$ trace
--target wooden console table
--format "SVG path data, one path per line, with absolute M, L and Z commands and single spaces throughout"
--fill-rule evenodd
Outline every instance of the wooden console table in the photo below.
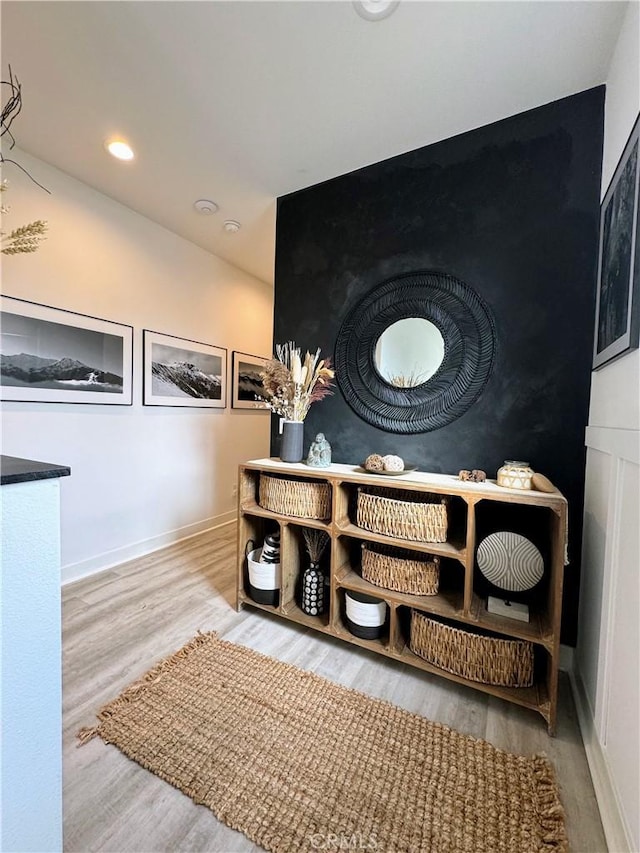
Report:
M 547 722 L 549 734 L 555 735 L 562 593 L 566 533 L 567 501 L 560 492 L 546 493 L 501 488 L 493 480 L 481 484 L 462 482 L 455 476 L 414 472 L 393 478 L 361 473 L 358 466 L 334 464 L 325 469 L 315 469 L 303 464 L 286 464 L 277 459 L 262 459 L 239 466 L 238 515 L 237 608 L 248 604 L 378 653 L 538 712 Z M 412 609 L 445 621 L 452 626 L 503 638 L 525 640 L 534 645 L 534 684 L 530 687 L 506 687 L 472 681 L 438 668 L 409 650 L 408 625 Z M 533 530 L 545 560 L 545 570 L 527 623 L 488 613 L 476 559 L 477 546 L 483 535 L 502 528 L 530 536 Z M 358 487 L 371 486 L 385 490 L 397 489 L 448 496 L 450 501 L 448 538 L 444 543 L 411 542 L 367 531 L 356 525 L 355 502 Z M 413 595 L 384 589 L 363 579 L 357 556 L 362 543 L 376 543 L 440 556 L 440 591 L 434 596 Z M 260 473 L 329 484 L 332 514 L 325 521 L 295 517 L 270 511 L 259 505 Z M 331 539 L 329 564 L 330 600 L 328 612 L 317 617 L 303 613 L 295 596 L 307 561 L 302 534 L 304 528 L 324 529 Z M 281 586 L 278 606 L 257 604 L 249 595 L 245 546 L 249 539 L 259 544 L 268 532 L 281 531 Z M 385 601 L 389 609 L 388 629 L 382 639 L 364 640 L 350 633 L 344 623 L 344 590 L 362 591 Z

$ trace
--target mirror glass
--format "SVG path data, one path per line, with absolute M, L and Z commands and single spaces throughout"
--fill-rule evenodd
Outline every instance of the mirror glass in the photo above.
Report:
M 377 340 L 375 348 L 375 362 L 378 372 L 383 379 L 394 387 L 409 388 L 417 387 L 431 378 L 443 362 L 445 351 L 444 339 L 439 329 L 431 322 L 422 318 L 407 318 L 398 321 L 387 327 Z

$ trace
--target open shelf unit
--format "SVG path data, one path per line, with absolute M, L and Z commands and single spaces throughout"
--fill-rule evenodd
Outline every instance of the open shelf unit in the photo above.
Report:
M 334 464 L 325 469 L 314 469 L 302 464 L 286 464 L 275 458 L 248 462 L 239 467 L 238 498 L 238 567 L 237 608 L 247 604 L 421 669 L 538 712 L 546 720 L 550 736 L 555 734 L 562 592 L 566 538 L 567 501 L 560 492 L 547 493 L 500 488 L 493 480 L 481 484 L 461 482 L 454 476 L 414 472 L 394 478 L 361 473 L 355 466 Z M 438 667 L 413 652 L 409 647 L 408 626 L 412 609 L 461 629 L 531 643 L 535 659 L 533 687 L 506 687 L 469 680 Z M 476 549 L 490 522 L 499 527 L 502 516 L 509 521 L 509 529 L 529 535 L 533 525 L 545 559 L 545 573 L 527 623 L 488 613 L 486 599 L 476 566 Z M 368 531 L 357 525 L 355 506 L 359 486 L 442 495 L 449 497 L 449 525 L 446 543 L 414 542 Z M 362 578 L 358 554 L 362 543 L 373 543 L 440 557 L 440 585 L 437 595 L 417 595 L 385 589 Z M 324 520 L 294 517 L 267 510 L 259 505 L 260 473 L 303 481 L 328 483 L 331 491 L 331 516 Z M 328 569 L 330 588 L 328 613 L 310 617 L 299 607 L 299 587 L 306 562 L 301 534 L 304 527 L 325 530 L 331 539 Z M 248 539 L 260 545 L 266 533 L 279 529 L 281 534 L 281 564 L 282 582 L 278 606 L 260 605 L 249 596 L 245 550 Z M 344 590 L 358 591 L 377 597 L 388 605 L 388 620 L 382 638 L 373 641 L 352 636 L 344 622 Z

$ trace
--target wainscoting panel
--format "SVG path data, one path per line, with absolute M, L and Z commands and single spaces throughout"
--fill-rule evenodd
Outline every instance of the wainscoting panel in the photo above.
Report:
M 606 704 L 603 732 L 605 748 L 622 803 L 623 811 L 631 823 L 635 818 L 636 825 L 630 827 L 635 849 L 640 850 L 640 828 L 637 823 L 640 792 L 638 759 L 640 755 L 640 688 L 638 676 L 640 671 L 640 634 L 638 604 L 640 553 L 638 528 L 640 516 L 640 466 L 625 460 L 618 460 L 618 503 L 611 578 L 609 649 L 604 689 Z
M 640 753 L 640 691 L 638 680 L 640 665 L 640 531 L 640 433 L 636 430 L 587 427 L 586 442 L 588 447 L 581 601 L 574 687 L 585 745 L 610 851 L 640 851 L 640 820 L 637 812 L 640 799 L 640 771 L 637 758 Z

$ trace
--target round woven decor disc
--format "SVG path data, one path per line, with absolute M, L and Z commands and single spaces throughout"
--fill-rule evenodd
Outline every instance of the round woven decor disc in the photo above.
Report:
M 521 592 L 533 588 L 542 578 L 544 571 L 544 563 L 542 555 L 533 543 L 524 536 L 508 531 L 500 531 L 488 536 L 480 543 L 477 553 L 478 567 L 487 580 L 499 588 L 513 592 Z

